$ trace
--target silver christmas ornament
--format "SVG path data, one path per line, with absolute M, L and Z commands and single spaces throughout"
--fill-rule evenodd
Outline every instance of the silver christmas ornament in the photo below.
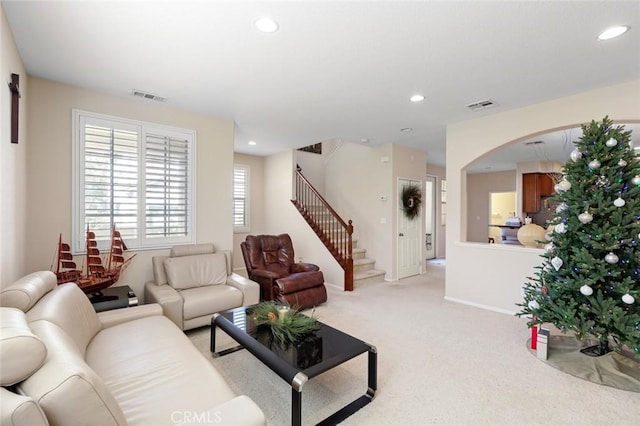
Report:
M 540 307 L 539 303 L 535 300 L 533 300 L 528 303 L 528 307 L 532 310 L 536 310 L 540 308 Z
M 615 147 L 617 145 L 618 141 L 614 138 L 610 138 L 610 139 L 605 142 L 607 143 L 605 143 L 607 147 Z
M 552 243 L 547 243 L 544 247 L 545 251 L 548 252 L 553 252 L 555 248 L 555 245 Z
M 632 184 L 636 185 L 640 185 L 640 175 L 635 175 L 631 180 Z
M 615 254 L 612 251 L 605 256 L 605 261 L 610 264 L 615 264 L 619 261 L 619 257 Z
M 558 233 L 563 234 L 566 232 L 566 226 L 564 223 L 560 223 L 554 226 L 554 232 Z
M 551 263 L 555 270 L 557 271 L 562 267 L 563 263 L 562 259 L 556 256 L 557 257 L 555 257 L 551 259 Z
M 592 170 L 597 169 L 601 166 L 601 163 L 597 160 L 592 160 L 592 161 L 588 163 L 588 168 Z
M 628 164 L 627 163 L 624 159 L 620 159 L 618 163 L 618 166 L 623 167 L 624 167 Z
M 575 148 L 570 154 L 570 159 L 575 162 L 582 158 L 582 153 L 577 149 L 579 148 Z
M 564 179 L 563 179 L 555 185 L 556 192 L 560 192 L 567 191 L 571 188 L 571 184 L 568 180 Z
M 626 204 L 625 200 L 620 197 L 619 197 L 612 203 L 617 207 L 622 207 Z
M 564 211 L 568 208 L 568 205 L 564 202 L 562 203 L 556 207 L 556 213 L 560 213 Z
M 590 286 L 586 285 L 584 285 L 580 287 L 580 291 L 583 295 L 588 296 L 589 296 L 593 294 L 593 290 Z
M 622 301 L 627 304 L 632 304 L 635 302 L 635 298 L 631 295 L 627 293 L 628 294 L 623 295 L 622 297 Z
M 581 223 L 586 224 L 592 221 L 593 220 L 593 216 L 589 213 L 588 212 L 584 212 L 579 215 L 578 218 Z

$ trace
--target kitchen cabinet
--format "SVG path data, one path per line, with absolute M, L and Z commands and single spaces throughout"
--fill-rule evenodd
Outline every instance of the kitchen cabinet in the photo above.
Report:
M 523 173 L 522 197 L 523 207 L 522 209 L 524 213 L 534 213 L 540 211 L 542 203 L 542 197 L 551 196 L 554 192 L 554 181 L 550 174 L 543 173 Z

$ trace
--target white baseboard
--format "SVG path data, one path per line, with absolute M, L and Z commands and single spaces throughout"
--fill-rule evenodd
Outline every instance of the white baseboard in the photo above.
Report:
M 500 308 L 468 301 L 466 300 L 449 297 L 445 295 L 444 299 L 452 302 L 466 305 L 476 307 L 482 309 L 513 316 L 516 312 Z

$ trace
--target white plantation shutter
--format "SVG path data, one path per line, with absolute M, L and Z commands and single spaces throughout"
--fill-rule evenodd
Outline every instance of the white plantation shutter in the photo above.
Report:
M 173 236 L 183 237 L 188 235 L 190 194 L 189 190 L 190 182 L 189 175 L 190 171 L 189 162 L 189 140 L 170 137 L 151 133 L 146 133 L 145 160 L 146 202 L 146 230 L 145 237 L 150 238 L 161 238 Z
M 83 183 L 84 197 L 83 201 L 85 221 L 95 233 L 98 240 L 109 240 L 113 224 L 116 223 L 124 238 L 137 238 L 138 194 L 138 136 L 137 132 L 125 129 L 87 123 L 84 127 L 84 166 Z
M 96 235 L 97 242 L 107 245 L 114 225 L 120 232 L 129 249 L 166 247 L 174 244 L 194 242 L 194 209 L 193 188 L 195 137 L 194 131 L 161 127 L 151 124 L 74 110 L 74 195 L 72 248 L 75 253 L 84 251 L 85 235 L 87 224 Z
M 234 231 L 239 232 L 249 232 L 249 188 L 249 167 L 245 165 L 234 165 L 233 188 L 233 219 Z

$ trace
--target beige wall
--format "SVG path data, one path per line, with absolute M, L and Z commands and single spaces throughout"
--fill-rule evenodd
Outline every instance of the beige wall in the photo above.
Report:
M 357 241 L 357 246 L 366 249 L 366 256 L 376 261 L 375 268 L 387 271 L 386 279 L 390 279 L 393 266 L 391 234 L 394 228 L 394 204 L 395 183 L 392 177 L 392 145 L 374 147 L 345 142 L 340 148 L 335 151 L 327 165 L 325 179 L 326 198 L 345 221 L 352 220 L 354 228 L 354 237 Z M 380 196 L 384 196 L 388 199 L 382 202 Z M 386 157 L 388 161 L 381 161 Z
M 59 232 L 69 236 L 71 230 L 72 122 L 72 109 L 79 109 L 170 126 L 192 129 L 197 132 L 196 159 L 196 242 L 212 242 L 220 249 L 233 249 L 232 202 L 233 134 L 234 122 L 171 108 L 163 104 L 130 97 L 116 97 L 36 78 L 30 78 L 29 127 L 28 161 L 29 175 L 27 190 L 27 221 L 30 225 L 27 234 L 27 264 L 24 272 L 50 268 Z M 152 279 L 151 256 L 168 252 L 164 250 L 140 251 L 121 276 L 119 284 L 128 284 L 141 296 L 144 282 Z
M 245 240 L 246 236 L 250 234 L 256 235 L 265 233 L 264 228 L 263 212 L 264 208 L 264 188 L 263 184 L 264 178 L 264 157 L 234 153 L 234 164 L 246 165 L 250 167 L 250 191 L 249 195 L 250 199 L 250 228 L 248 232 L 238 232 L 234 233 L 233 251 L 233 269 L 246 277 L 246 269 L 242 254 L 240 247 L 240 243 Z
M 326 283 L 334 285 L 340 288 L 344 287 L 344 272 L 338 263 L 330 254 L 321 241 L 311 229 L 291 202 L 293 197 L 294 179 L 296 159 L 296 151 L 289 151 L 264 158 L 264 221 L 265 233 L 272 234 L 288 233 L 291 237 L 294 247 L 296 261 L 308 262 L 317 264 L 323 272 Z
M 327 155 L 323 142 L 323 155 L 301 151 L 296 151 L 295 158 L 296 156 L 296 163 L 301 167 L 302 173 L 305 177 L 324 198 L 325 192 L 325 167 Z
M 332 155 L 327 165 L 325 178 L 326 198 L 344 219 L 353 221 L 355 238 L 359 247 L 366 249 L 366 256 L 376 261 L 375 267 L 386 272 L 385 280 L 394 280 L 397 276 L 397 222 L 400 202 L 397 193 L 397 183 L 399 178 L 413 179 L 424 183 L 426 164 L 426 154 L 422 151 L 390 144 L 374 147 L 344 142 Z M 421 244 L 422 259 L 424 259 L 424 248 Z M 423 213 L 420 220 L 423 224 Z
M 464 242 L 467 236 L 467 193 L 466 178 L 463 168 L 485 153 L 511 142 L 559 128 L 574 127 L 594 119 L 599 120 L 607 115 L 613 120 L 623 122 L 640 122 L 640 81 L 634 81 L 551 101 L 451 125 L 447 129 L 447 182 L 448 186 L 447 207 L 447 238 L 446 299 L 508 313 L 517 312 L 516 303 L 522 300 L 521 289 L 526 279 L 540 262 L 541 250 L 503 245 L 470 243 Z
M 9 285 L 28 271 L 26 264 L 27 252 L 27 182 L 29 178 L 27 171 L 27 156 L 29 144 L 27 106 L 29 99 L 29 81 L 4 12 L 4 8 L 0 5 L 0 66 L 3 82 L 1 90 L 0 125 L 1 132 L 0 143 L 0 286 Z M 19 125 L 19 144 L 11 144 L 11 92 L 7 89 L 13 72 L 20 76 Z
M 516 191 L 516 171 L 506 171 L 502 172 L 486 173 L 467 174 L 467 194 L 468 198 L 467 209 L 467 241 L 476 242 L 487 242 L 490 231 L 488 224 L 494 224 L 490 216 L 490 194 L 493 192 L 505 192 Z M 496 224 L 504 224 L 504 219 L 502 222 Z

